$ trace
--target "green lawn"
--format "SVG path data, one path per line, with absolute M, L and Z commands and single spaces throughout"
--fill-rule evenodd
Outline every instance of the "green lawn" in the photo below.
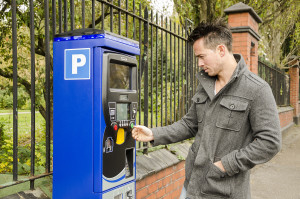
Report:
M 0 113 L 11 113 L 14 111 L 12 110 L 0 110 Z M 19 114 L 21 112 L 31 112 L 31 110 L 18 110 Z
M 18 111 L 18 122 L 18 131 L 19 139 L 22 139 L 18 142 L 22 145 L 22 140 L 27 140 L 29 138 L 30 140 L 31 128 L 31 115 L 29 110 L 20 110 L 22 111 Z M 7 115 L 0 115 L 0 123 L 4 123 L 4 130 L 5 136 L 11 137 L 13 132 L 13 116 L 14 115 L 11 114 Z M 40 139 L 44 137 L 43 133 L 45 132 L 45 121 L 44 119 L 39 112 L 35 112 L 35 122 L 36 128 L 35 126 L 37 140 L 38 139 Z M 12 113 L 12 110 L 0 110 L 0 113 Z M 27 113 L 22 113 L 24 112 L 29 112 Z

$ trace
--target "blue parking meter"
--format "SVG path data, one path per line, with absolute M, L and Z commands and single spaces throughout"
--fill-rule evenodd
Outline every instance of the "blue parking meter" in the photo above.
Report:
M 53 199 L 60 199 L 131 199 L 135 199 L 136 156 L 135 142 L 131 135 L 131 131 L 135 123 L 138 105 L 137 80 L 137 61 L 135 56 L 140 54 L 139 44 L 135 41 L 110 33 L 93 29 L 84 29 L 86 30 L 72 31 L 56 36 L 53 45 L 53 172 Z

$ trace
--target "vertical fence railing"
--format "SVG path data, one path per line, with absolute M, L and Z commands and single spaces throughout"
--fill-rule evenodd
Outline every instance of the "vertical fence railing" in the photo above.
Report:
M 35 108 L 36 110 L 35 103 L 35 83 L 32 82 L 35 82 L 35 51 L 34 53 L 35 47 L 34 22 L 34 18 L 33 11 L 34 9 L 33 0 L 30 0 L 30 41 L 31 45 L 30 50 L 31 48 L 31 82 L 31 168 L 30 175 L 32 178 L 35 174 L 35 120 Z M 30 180 L 30 189 L 33 190 L 34 188 L 34 180 Z
M 51 68 L 50 67 L 50 32 L 49 28 L 50 24 L 49 13 L 49 2 L 48 0 L 44 0 L 44 4 L 45 22 L 45 94 L 46 114 L 46 136 L 45 134 L 46 140 L 46 155 L 45 172 L 48 173 L 50 172 L 50 142 L 51 114 L 51 101 L 50 97 L 52 92 L 51 93 L 52 84 L 50 74 L 53 69 Z M 53 25 L 55 26 L 56 22 L 52 22 L 54 23 Z
M 185 114 L 189 107 L 196 83 L 194 76 L 197 69 L 191 46 L 187 42 L 187 36 L 192 24 L 188 19 L 184 25 L 177 24 L 163 14 L 157 13 L 140 4 L 126 0 L 123 6 L 119 0 L 91 0 L 87 1 L 69 0 L 62 0 L 54 1 L 44 0 L 43 4 L 44 8 L 42 15 L 37 17 L 38 13 L 34 12 L 37 2 L 30 0 L 27 13 L 30 15 L 28 31 L 30 35 L 30 73 L 29 88 L 31 100 L 31 111 L 30 170 L 28 178 L 20 180 L 18 178 L 18 84 L 22 83 L 18 78 L 18 48 L 17 39 L 24 33 L 17 34 L 17 23 L 20 19 L 16 0 L 11 0 L 12 33 L 13 97 L 13 161 L 12 182 L 0 185 L 0 189 L 26 182 L 30 182 L 30 189 L 34 189 L 35 180 L 52 174 L 51 168 L 52 92 L 52 43 L 53 37 L 57 34 L 78 29 L 93 28 L 106 30 L 139 41 L 141 51 L 141 55 L 137 57 L 139 65 L 138 70 L 139 107 L 137 123 L 150 127 L 164 126 L 178 120 Z M 45 172 L 39 175 L 35 174 L 36 146 L 36 116 L 37 107 L 45 118 Z M 40 69 L 40 62 L 36 62 L 39 56 L 44 57 L 43 69 L 44 73 L 42 87 L 44 108 L 36 106 L 36 94 L 40 88 L 36 86 L 36 71 Z M 43 33 L 37 31 L 35 20 L 43 19 L 44 29 Z M 147 153 L 149 143 L 138 143 L 138 150 Z
M 16 0 L 12 0 L 12 6 L 11 4 L 12 10 L 12 36 L 13 56 L 13 180 L 16 181 L 18 180 L 18 129 L 18 109 L 17 105 L 18 89 L 18 75 L 17 48 L 17 22 L 16 9 L 17 5 L 16 4 Z
M 1 77 L 13 80 L 13 133 L 12 177 L 11 181 L 0 185 L 0 190 L 22 183 L 29 182 L 29 188 L 34 190 L 34 182 L 35 180 L 52 174 L 51 167 L 51 141 L 50 137 L 51 131 L 51 90 L 52 86 L 51 77 L 52 66 L 50 48 L 50 24 L 49 9 L 50 5 L 48 0 L 45 0 L 43 5 L 44 9 L 43 15 L 39 16 L 41 20 L 44 19 L 44 35 L 37 38 L 36 36 L 35 22 L 34 1 L 30 0 L 28 6 L 23 8 L 22 12 L 20 12 L 20 5 L 18 5 L 16 0 L 12 0 L 10 5 L 11 19 L 12 56 L 12 71 L 1 69 Z M 45 132 L 45 145 L 46 150 L 45 155 L 45 172 L 41 174 L 36 175 L 35 171 L 36 167 L 35 163 L 36 157 L 36 85 L 36 54 L 44 56 L 45 60 L 44 65 L 45 67 L 43 76 L 45 80 L 42 84 L 43 92 L 45 95 L 45 109 L 40 106 L 39 107 L 45 116 L 45 121 L 46 125 Z M 19 131 L 22 130 L 19 126 L 19 120 L 18 103 L 19 99 L 18 92 L 21 85 L 25 88 L 29 97 L 31 98 L 30 103 L 30 158 L 30 167 L 27 178 L 23 175 L 20 179 L 20 164 L 19 160 L 25 155 L 20 155 L 20 150 L 19 149 L 24 143 L 20 144 Z M 19 69 L 24 70 L 24 66 L 22 54 L 25 47 L 18 43 L 23 36 L 25 39 L 27 33 L 29 33 L 29 55 L 28 63 L 30 62 L 28 69 L 31 77 L 27 77 L 22 74 L 18 74 Z M 37 50 L 36 47 L 36 42 L 43 47 Z M 52 25 L 52 32 L 56 32 L 55 25 Z M 8 22 L 7 18 L 1 18 L 2 22 Z M 56 7 L 55 1 L 52 1 L 52 7 Z M 56 15 L 55 10 L 53 10 L 53 19 Z M 30 18 L 23 17 L 27 13 Z M 10 65 L 8 58 L 6 65 Z M 6 38 L 10 38 L 9 32 Z M 8 1 L 1 3 L 10 3 Z M 18 28 L 24 28 L 21 30 Z
M 149 98 L 148 83 L 148 73 L 148 63 L 149 59 L 148 58 L 149 38 L 149 16 L 147 6 L 144 11 L 144 40 L 143 44 L 144 50 L 142 57 L 142 64 L 143 65 L 139 66 L 141 70 L 141 74 L 145 74 L 143 75 L 144 81 L 144 110 L 148 110 L 149 109 L 148 96 Z M 148 119 L 148 111 L 144 111 L 144 124 L 145 126 L 149 126 Z M 143 143 L 143 147 L 147 147 L 147 143 Z M 143 153 L 147 153 L 147 148 L 145 148 Z M 126 20 L 126 27 L 128 27 L 128 20 Z M 139 93 L 141 93 L 141 86 L 139 89 Z M 126 16 L 128 16 L 127 13 Z M 142 78 L 141 76 L 140 79 Z
M 259 58 L 258 65 L 258 72 L 259 76 L 265 80 L 270 86 L 272 90 L 275 99 L 278 106 L 289 106 L 290 104 L 290 88 L 289 90 L 290 84 L 290 80 L 289 75 L 287 75 L 284 71 L 280 69 L 275 66 L 273 66 L 269 63 L 268 63 L 261 58 Z

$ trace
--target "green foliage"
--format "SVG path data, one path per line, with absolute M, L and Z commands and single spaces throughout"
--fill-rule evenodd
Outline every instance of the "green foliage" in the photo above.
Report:
M 292 55 L 296 55 L 300 56 L 300 14 L 299 0 L 287 0 L 285 1 L 277 0 L 203 0 L 174 0 L 175 9 L 178 14 L 181 24 L 185 25 L 185 18 L 191 19 L 195 25 L 202 21 L 209 21 L 221 17 L 226 17 L 224 11 L 227 8 L 239 2 L 242 2 L 252 7 L 257 13 L 263 21 L 260 25 L 259 33 L 261 36 L 261 40 L 259 44 L 259 51 L 260 55 L 265 55 L 272 63 L 280 66 L 284 66 Z
M 30 174 L 31 158 L 31 150 L 30 121 L 30 114 L 19 114 L 18 121 L 19 127 L 18 152 L 18 174 L 22 175 Z M 12 115 L 2 115 L 0 118 L 0 131 L 0 133 L 2 128 L 1 138 L 3 138 L 2 143 L 0 146 L 0 173 L 12 173 L 13 152 L 12 119 Z M 35 174 L 40 174 L 45 172 L 46 152 L 45 141 L 45 122 L 40 114 L 36 114 L 36 135 L 35 158 Z M 51 149 L 51 155 L 52 153 L 52 147 Z
M 3 173 L 12 172 L 12 166 L 13 156 L 13 152 L 12 147 L 13 149 L 13 144 L 12 140 L 8 140 L 6 138 L 1 146 L 0 156 L 1 160 L 0 167 L 0 173 Z
M 0 150 L 2 145 L 3 145 L 4 139 L 4 127 L 5 125 L 3 121 L 1 119 L 0 122 Z
M 1 95 L 0 102 L 0 108 L 3 109 L 12 109 L 13 107 L 13 93 L 12 91 L 13 87 L 9 85 L 4 87 L 1 84 L 0 86 L 1 90 L 0 91 L 0 97 Z M 27 92 L 25 91 L 23 87 L 20 87 L 18 90 L 18 108 L 21 109 L 30 109 L 30 100 Z

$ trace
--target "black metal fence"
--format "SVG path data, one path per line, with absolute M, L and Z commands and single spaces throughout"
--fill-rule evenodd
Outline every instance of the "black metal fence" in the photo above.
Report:
M 0 78 L 13 80 L 13 142 L 12 181 L 5 184 L 0 185 L 0 190 L 18 184 L 30 181 L 30 189 L 34 189 L 34 180 L 51 175 L 52 155 L 51 151 L 52 145 L 52 77 L 53 66 L 52 59 L 52 41 L 56 34 L 74 30 L 87 28 L 102 29 L 139 41 L 142 56 L 137 57 L 139 64 L 138 68 L 139 92 L 139 108 L 137 123 L 150 127 L 163 126 L 178 120 L 184 115 L 190 106 L 191 98 L 198 83 L 194 75 L 197 71 L 196 61 L 191 48 L 186 39 L 192 25 L 192 21 L 186 20 L 185 24 L 176 24 L 162 14 L 149 10 L 145 5 L 126 0 L 100 0 L 96 1 L 62 0 L 55 1 L 41 0 L 18 1 L 21 5 L 17 5 L 15 0 L 4 0 L 0 11 L 2 15 L 7 13 L 7 17 L 1 17 L 1 23 L 10 23 L 5 36 L 3 32 L 0 39 L 12 38 L 12 55 L 7 61 L 7 67 L 0 65 Z M 18 176 L 18 161 L 19 155 L 18 150 L 20 143 L 18 139 L 18 90 L 23 86 L 31 99 L 30 173 L 27 178 L 20 180 Z M 40 112 L 45 120 L 45 172 L 36 176 L 35 170 L 36 146 L 36 109 Z M 22 47 L 28 44 L 19 41 L 25 41 L 28 35 L 29 39 L 28 48 L 28 56 L 24 58 Z M 138 143 L 138 150 L 146 152 L 149 147 L 147 143 Z M 30 65 L 26 70 L 29 74 L 23 75 L 25 65 Z M 42 97 L 37 100 L 38 92 Z
M 51 97 L 52 93 L 51 76 L 52 70 L 50 50 L 49 25 L 49 6 L 47 0 L 44 3 L 44 14 L 40 17 L 47 19 L 43 22 L 45 28 L 43 34 L 39 35 L 38 41 L 36 37 L 35 18 L 33 0 L 27 1 L 29 2 L 20 1 L 22 5 L 17 5 L 16 0 L 10 1 L 2 1 L 1 14 L 1 23 L 3 30 L 1 37 L 1 48 L 5 45 L 4 39 L 12 38 L 12 52 L 7 55 L 6 63 L 1 62 L 0 76 L 9 80 L 13 79 L 13 142 L 12 181 L 4 184 L 0 185 L 0 190 L 14 185 L 26 182 L 30 182 L 30 188 L 34 189 L 34 180 L 47 176 L 52 174 L 51 167 L 50 140 L 51 122 Z M 18 171 L 20 167 L 18 159 L 20 158 L 18 149 L 20 144 L 19 139 L 18 116 L 18 90 L 21 86 L 24 87 L 31 100 L 31 117 L 30 122 L 31 128 L 30 145 L 31 151 L 30 160 L 30 173 L 28 177 L 21 180 L 18 177 Z M 45 119 L 45 169 L 43 174 L 35 175 L 36 141 L 36 122 L 36 110 L 38 109 Z M 44 98 L 40 106 L 36 107 L 36 53 L 45 57 L 44 69 L 39 69 L 45 71 L 44 75 L 43 87 L 41 88 Z M 23 57 L 18 56 L 23 53 L 19 48 L 26 48 L 26 45 L 22 46 L 18 44 L 21 37 L 24 39 L 26 34 L 30 35 L 30 40 L 29 44 L 30 48 L 29 56 L 27 62 L 30 65 L 26 68 L 29 73 L 26 78 L 20 73 L 24 72 L 24 68 Z M 37 41 L 42 42 L 39 46 L 43 48 L 37 48 L 36 43 Z M 5 47 L 9 49 L 10 45 Z M 10 23 L 11 27 L 7 27 Z M 21 32 L 22 28 L 25 32 Z M 26 16 L 30 13 L 29 17 Z
M 147 6 L 134 1 L 122 0 L 93 0 L 89 1 L 81 0 L 60 0 L 56 1 L 40 0 L 20 0 L 18 6 L 15 0 L 3 0 L 0 10 L 1 41 L 1 47 L 11 38 L 10 45 L 12 50 L 5 63 L 0 63 L 0 78 L 13 81 L 13 145 L 12 178 L 11 182 L 0 185 L 0 190 L 24 182 L 30 182 L 30 189 L 34 189 L 34 180 L 51 175 L 52 155 L 51 151 L 52 145 L 52 75 L 53 68 L 52 57 L 52 41 L 56 34 L 86 28 L 103 29 L 139 41 L 141 51 L 141 55 L 137 57 L 139 64 L 138 68 L 139 92 L 139 108 L 137 123 L 150 127 L 162 126 L 170 124 L 179 119 L 187 112 L 194 92 L 198 82 L 195 78 L 195 73 L 199 70 L 196 66 L 196 61 L 191 48 L 186 39 L 192 25 L 192 21 L 186 20 L 184 24 L 176 24 L 162 14 L 149 10 Z M 18 151 L 20 143 L 19 139 L 18 116 L 18 95 L 20 87 L 24 88 L 31 100 L 30 139 L 30 171 L 27 177 L 20 180 L 18 175 L 19 157 Z M 289 78 L 284 72 L 270 66 L 259 60 L 259 75 L 267 81 L 271 86 L 278 105 L 289 105 Z M 44 134 L 45 156 L 44 172 L 37 175 L 35 166 L 37 149 L 36 144 L 36 110 L 38 110 L 45 120 L 45 130 Z M 146 153 L 149 146 L 145 143 L 138 143 L 138 150 Z M 28 53 L 24 55 L 24 47 L 28 47 Z
M 272 65 L 263 59 L 263 58 L 259 57 L 258 66 L 258 72 L 259 76 L 263 78 L 266 82 L 268 82 L 271 87 L 274 96 L 277 104 L 279 106 L 286 106 L 290 105 L 290 77 L 282 70 Z

